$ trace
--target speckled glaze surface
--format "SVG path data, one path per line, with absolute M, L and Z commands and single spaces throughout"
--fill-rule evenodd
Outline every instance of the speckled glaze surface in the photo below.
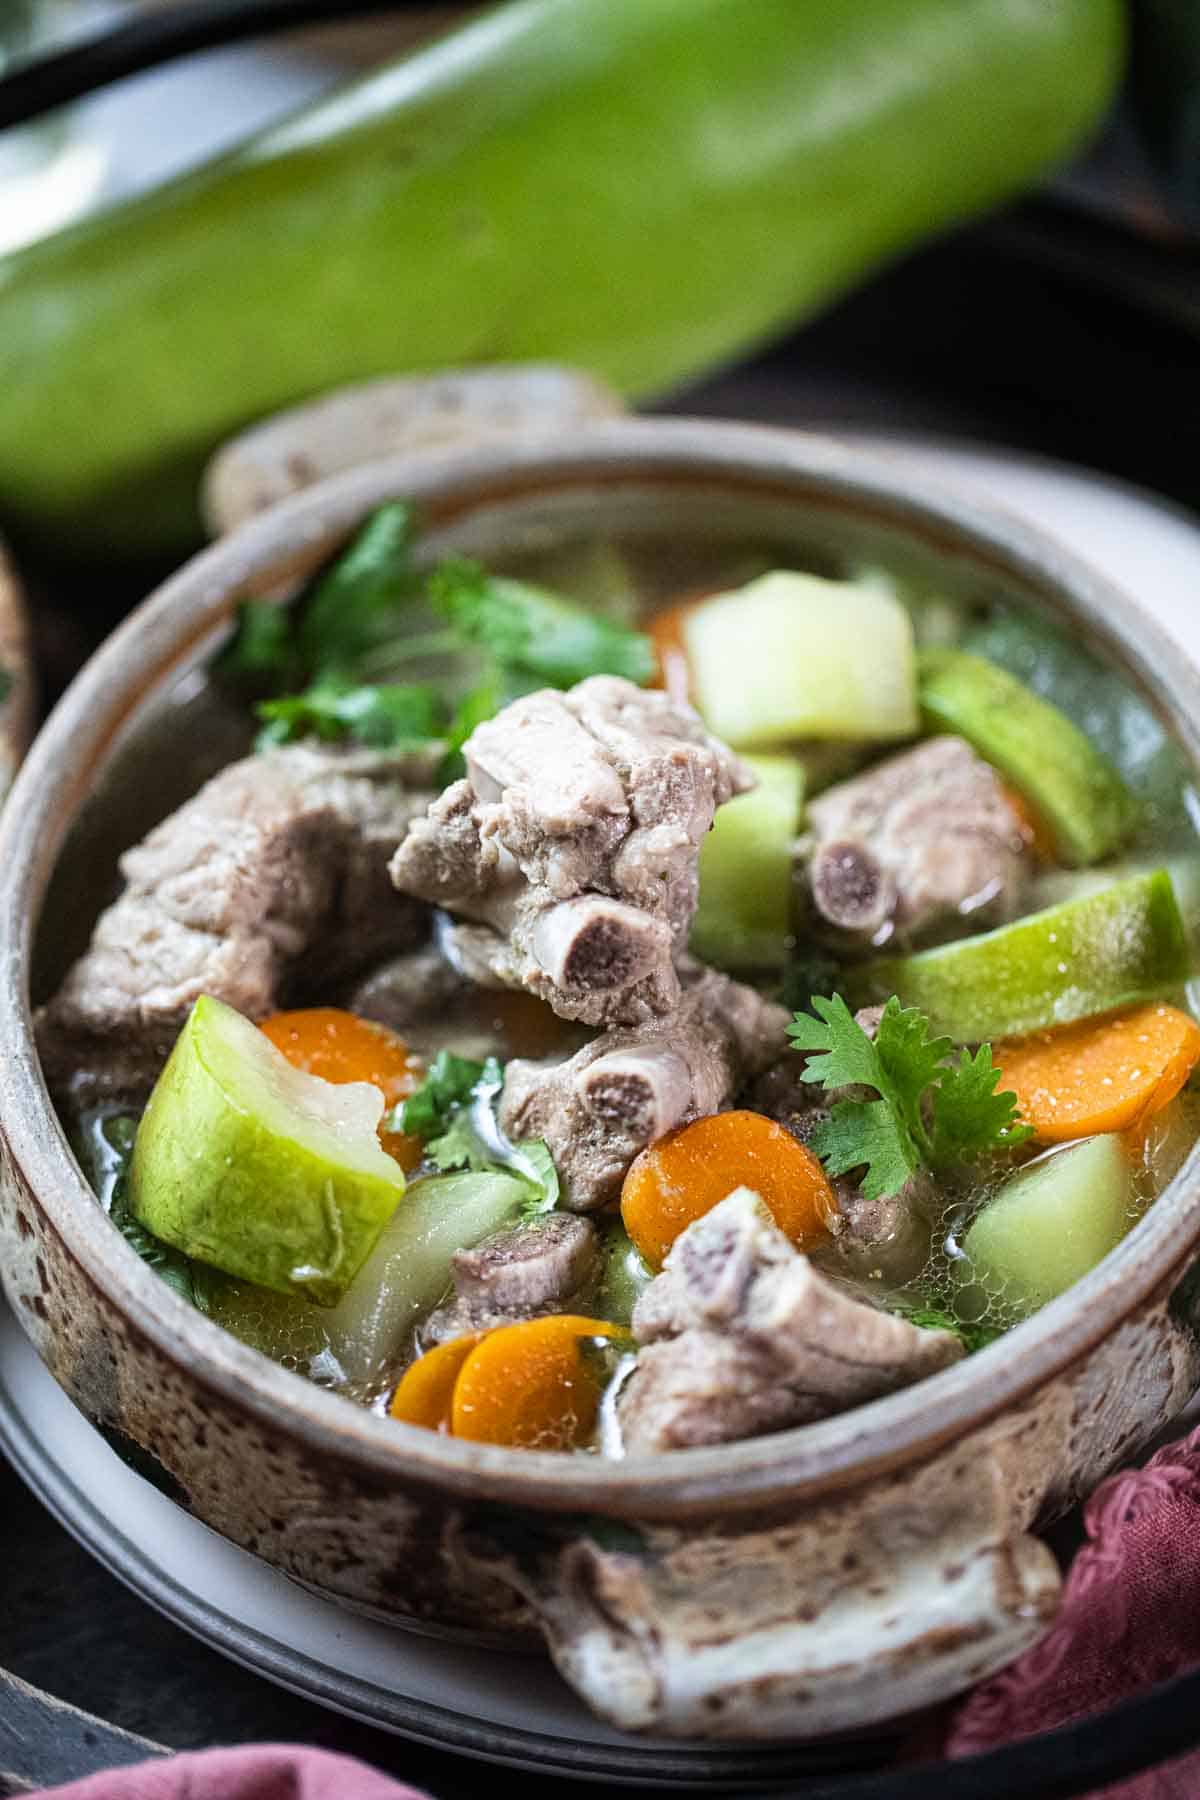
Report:
M 1077 1497 L 1181 1408 L 1200 1380 L 1200 1285 L 1190 1271 L 1200 1244 L 1200 1157 L 1196 1153 L 1121 1248 L 1072 1291 L 977 1356 L 907 1391 L 816 1426 L 723 1448 L 621 1463 L 514 1452 L 440 1438 L 366 1414 L 259 1357 L 180 1302 L 107 1226 L 72 1158 L 40 1078 L 29 1022 L 34 949 L 50 874 L 108 758 L 162 696 L 218 642 L 240 592 L 270 587 L 322 559 L 375 503 L 403 492 L 420 501 L 434 551 L 544 542 L 589 522 L 602 532 L 675 529 L 919 556 L 951 581 L 988 582 L 1043 605 L 1114 656 L 1167 719 L 1193 765 L 1200 766 L 1200 683 L 1129 599 L 1017 524 L 912 490 L 901 466 L 792 432 L 681 421 L 589 425 L 570 439 L 364 466 L 275 507 L 189 564 L 109 640 L 56 709 L 18 777 L 0 832 L 0 1260 L 5 1290 L 26 1332 L 73 1400 L 162 1487 L 221 1532 L 342 1603 L 427 1629 L 512 1641 L 544 1636 L 560 1668 L 604 1717 L 625 1728 L 694 1737 L 795 1738 L 875 1721 L 948 1696 L 1010 1658 L 1038 1635 L 1057 1605 L 1058 1569 L 1030 1528 Z

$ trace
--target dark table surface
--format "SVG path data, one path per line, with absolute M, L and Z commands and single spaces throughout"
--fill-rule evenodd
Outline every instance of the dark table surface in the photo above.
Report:
M 1200 325 L 1189 330 L 1190 302 L 1200 301 L 1195 269 L 1052 208 L 1032 208 L 958 236 L 901 264 L 821 320 L 755 359 L 674 400 L 672 409 L 795 424 L 913 431 L 1030 450 L 1123 477 L 1188 505 L 1200 498 Z M 69 1537 L 0 1461 L 0 1666 L 109 1721 L 178 1749 L 271 1738 L 297 1741 L 352 1753 L 447 1800 L 478 1794 L 491 1775 L 481 1767 L 342 1718 L 239 1669 L 165 1620 L 121 1586 Z M 45 649 L 61 673 L 102 623 L 47 607 Z M 524 1800 L 563 1794 L 563 1779 L 521 1775 Z

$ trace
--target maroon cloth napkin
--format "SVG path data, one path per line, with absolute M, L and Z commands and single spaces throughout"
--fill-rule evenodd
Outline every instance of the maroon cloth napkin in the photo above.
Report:
M 1022 1657 L 973 1691 L 953 1717 L 944 1749 L 949 1757 L 965 1756 L 1079 1720 L 1200 1663 L 1200 1431 L 1161 1449 L 1143 1469 L 1117 1473 L 1098 1488 L 1084 1508 L 1087 1542 L 1072 1562 L 1059 1615 L 1050 1632 Z M 1200 1793 L 1200 1753 L 1196 1753 L 1102 1791 L 1105 1800 L 1196 1800 Z
M 326 1752 L 292 1745 L 262 1745 L 188 1753 L 96 1775 L 34 1795 L 32 1800 L 428 1800 L 428 1796 L 398 1783 L 355 1760 Z

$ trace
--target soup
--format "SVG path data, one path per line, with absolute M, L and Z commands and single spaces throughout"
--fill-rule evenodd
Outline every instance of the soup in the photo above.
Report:
M 177 1292 L 268 1356 L 395 1419 L 478 1440 L 599 1455 L 646 1455 L 800 1425 L 896 1390 L 973 1353 L 1069 1287 L 1115 1247 L 1171 1177 L 1196 1137 L 1199 1033 L 1188 994 L 1197 856 L 1179 758 L 1143 702 L 1113 670 L 1005 597 L 941 593 L 904 570 L 753 545 L 579 541 L 489 569 L 457 558 L 426 567 L 409 508 L 393 504 L 289 605 L 249 602 L 206 687 L 234 742 L 253 716 L 257 748 L 209 757 L 211 779 L 122 859 L 123 886 L 38 1020 L 43 1062 L 102 1206 Z

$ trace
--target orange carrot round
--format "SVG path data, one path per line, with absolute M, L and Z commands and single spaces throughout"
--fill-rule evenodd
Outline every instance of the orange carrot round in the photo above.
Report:
M 1046 1143 L 1136 1128 L 1175 1097 L 1200 1059 L 1200 1026 L 1187 1014 L 1167 1004 L 1148 1004 L 1123 1013 L 1036 1034 L 996 1046 L 993 1057 L 1000 1070 L 998 1089 L 1016 1093 L 1020 1117 Z
M 1005 799 L 1016 818 L 1027 843 L 1041 863 L 1052 864 L 1057 860 L 1057 850 L 1053 832 L 1025 795 L 1006 782 L 1001 781 L 1000 785 Z
M 707 594 L 694 594 L 677 601 L 654 615 L 646 622 L 645 628 L 654 646 L 659 672 L 655 685 L 665 688 L 673 699 L 685 701 L 689 698 L 691 678 L 684 633 L 686 617 Z
M 455 1384 L 466 1359 L 487 1333 L 479 1332 L 467 1334 L 438 1345 L 417 1359 L 406 1371 L 395 1391 L 389 1409 L 392 1418 L 446 1434 L 451 1431 L 452 1403 Z
M 736 1110 L 709 1115 L 677 1130 L 643 1151 L 631 1166 L 622 1188 L 621 1211 L 625 1228 L 650 1267 L 660 1268 L 673 1242 L 685 1228 L 742 1185 L 758 1193 L 782 1231 L 800 1248 L 824 1238 L 837 1206 L 829 1181 L 817 1157 L 773 1119 L 750 1111 Z
M 531 1449 L 566 1450 L 586 1442 L 593 1431 L 605 1378 L 602 1357 L 595 1353 L 629 1333 L 611 1323 L 574 1315 L 552 1315 L 493 1329 L 466 1357 L 453 1389 L 452 1434 L 465 1439 Z
M 340 1009 L 323 1007 L 279 1012 L 262 1021 L 260 1028 L 293 1066 L 336 1084 L 360 1081 L 371 1083 L 381 1091 L 388 1108 L 410 1095 L 423 1079 L 423 1066 L 400 1037 L 385 1026 Z M 415 1137 L 380 1129 L 380 1144 L 409 1172 L 421 1161 L 422 1145 Z

